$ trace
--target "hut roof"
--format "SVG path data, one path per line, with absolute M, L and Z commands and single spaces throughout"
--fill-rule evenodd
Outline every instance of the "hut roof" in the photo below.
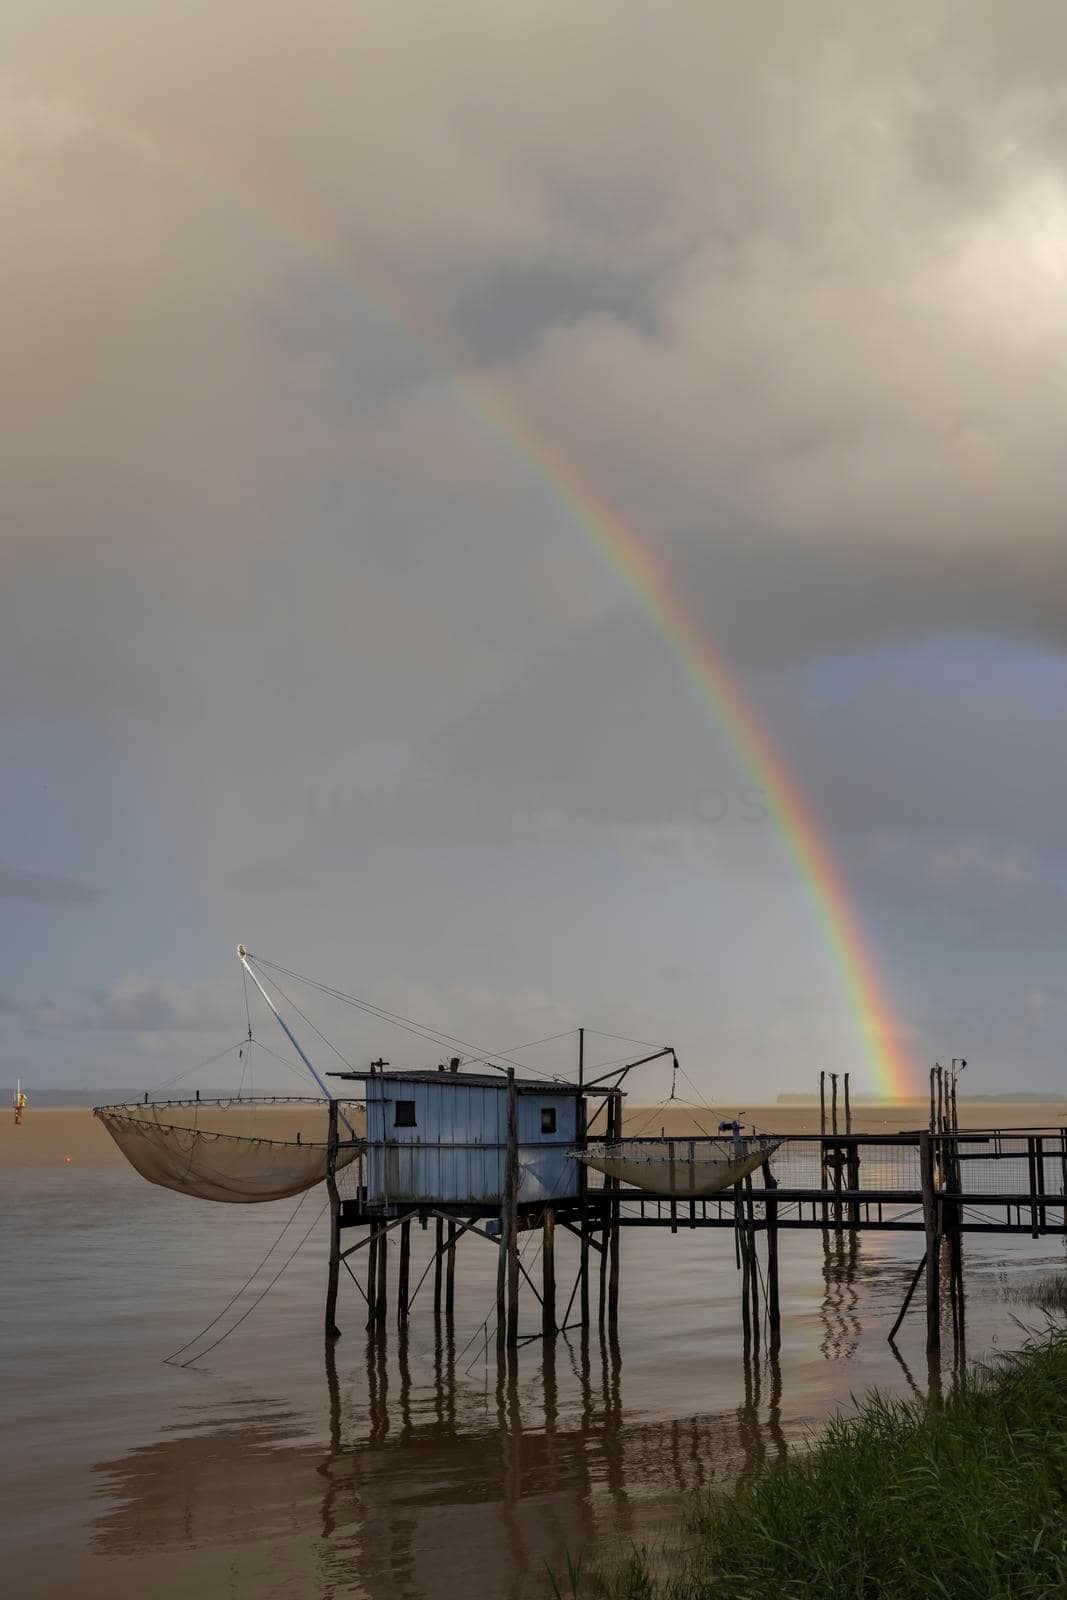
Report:
M 506 1089 L 507 1079 L 503 1072 L 453 1072 L 447 1069 L 403 1069 L 395 1071 L 361 1071 L 329 1073 L 328 1076 L 350 1081 L 423 1082 L 442 1083 L 448 1085 L 486 1087 Z M 580 1091 L 576 1083 L 544 1079 L 515 1077 L 516 1090 L 521 1093 L 556 1094 L 576 1094 Z

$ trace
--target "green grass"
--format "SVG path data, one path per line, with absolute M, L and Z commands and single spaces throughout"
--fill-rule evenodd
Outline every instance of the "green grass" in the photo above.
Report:
M 640 1551 L 615 1575 L 591 1575 L 571 1567 L 564 1581 L 554 1580 L 555 1595 L 607 1596 L 615 1600 L 860 1600 L 1044 1600 L 1067 1596 L 1067 1338 L 1061 1332 L 964 1379 L 940 1408 L 873 1395 L 854 1419 L 832 1421 L 807 1457 L 761 1471 L 740 1498 L 719 1504 L 700 1518 L 701 1553 L 688 1567 L 666 1577 L 654 1575 Z

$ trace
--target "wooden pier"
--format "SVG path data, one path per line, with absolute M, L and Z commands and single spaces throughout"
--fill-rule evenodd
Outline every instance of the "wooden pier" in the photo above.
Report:
M 367 1148 L 329 1186 L 332 1226 L 325 1330 L 336 1332 L 338 1283 L 343 1266 L 365 1301 L 367 1327 L 380 1332 L 387 1320 L 387 1237 L 399 1231 L 396 1318 L 403 1330 L 426 1278 L 432 1277 L 433 1316 L 454 1316 L 456 1248 L 468 1236 L 498 1249 L 495 1323 L 487 1337 L 503 1352 L 519 1346 L 519 1298 L 529 1293 L 539 1304 L 540 1338 L 550 1342 L 565 1328 L 598 1325 L 612 1333 L 617 1328 L 622 1287 L 619 1243 L 622 1228 L 732 1229 L 741 1284 L 741 1342 L 746 1349 L 759 1347 L 763 1292 L 767 1335 L 772 1351 L 781 1338 L 780 1251 L 787 1246 L 780 1236 L 798 1230 L 819 1231 L 826 1239 L 872 1231 L 922 1237 L 922 1254 L 890 1338 L 896 1336 L 920 1280 L 925 1279 L 926 1346 L 931 1355 L 941 1350 L 942 1274 L 948 1289 L 954 1338 L 963 1341 L 965 1237 L 979 1233 L 1032 1238 L 1067 1235 L 1067 1128 L 944 1129 L 867 1134 L 829 1130 L 819 1134 L 785 1135 L 771 1161 L 735 1187 L 709 1198 L 662 1197 L 589 1172 L 581 1162 L 572 1193 L 534 1201 L 521 1199 L 517 1087 L 512 1073 L 506 1083 L 507 1108 L 502 1193 L 491 1201 L 372 1198 L 367 1186 Z M 564 1293 L 556 1283 L 556 1241 L 562 1230 L 579 1239 L 577 1276 Z M 410 1229 L 434 1225 L 433 1255 L 413 1289 L 410 1282 Z M 608 1140 L 622 1137 L 622 1095 L 617 1087 L 596 1089 L 596 1112 L 606 1114 Z M 523 1262 L 519 1240 L 535 1229 L 541 1233 L 539 1284 Z M 581 1149 L 594 1122 L 582 1092 L 575 1117 L 575 1146 Z M 673 1138 L 680 1172 L 693 1155 L 694 1139 Z M 354 1142 L 337 1140 L 336 1101 L 331 1106 L 331 1139 L 334 1150 Z M 346 1244 L 356 1229 L 363 1237 Z

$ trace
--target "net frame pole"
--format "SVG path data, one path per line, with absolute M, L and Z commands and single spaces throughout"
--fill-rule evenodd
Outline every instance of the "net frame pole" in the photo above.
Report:
M 291 1029 L 285 1021 L 271 997 L 251 965 L 249 956 L 244 946 L 239 944 L 237 953 L 242 965 L 252 979 L 263 998 L 319 1088 L 326 1100 L 330 1101 L 332 1097 L 330 1091 L 319 1075 Z M 352 1138 L 356 1138 L 356 1133 L 344 1112 L 339 1109 L 338 1114 Z

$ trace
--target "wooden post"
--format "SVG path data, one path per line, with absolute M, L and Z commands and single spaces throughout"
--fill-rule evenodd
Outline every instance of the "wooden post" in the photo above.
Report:
M 450 1219 L 447 1225 L 446 1268 L 445 1283 L 445 1308 L 446 1320 L 450 1323 L 454 1316 L 455 1269 L 456 1259 L 456 1224 Z
M 855 1193 L 859 1187 L 859 1168 L 860 1162 L 858 1145 L 850 1144 L 847 1153 L 847 1188 Z M 850 1097 L 850 1075 L 847 1071 L 844 1075 L 844 1096 L 846 1135 L 851 1136 L 853 1132 L 852 1115 Z M 860 1222 L 860 1204 L 857 1200 L 849 1202 L 848 1211 L 850 1221 L 856 1226 Z
M 932 1135 L 935 1131 L 935 1092 L 936 1070 L 936 1065 L 930 1069 L 930 1100 L 929 1123 L 929 1131 Z
M 377 1244 L 378 1258 L 376 1281 L 376 1296 L 374 1318 L 376 1325 L 380 1328 L 384 1326 L 387 1314 L 387 1260 L 388 1236 L 385 1227 L 379 1227 Z
M 620 1261 L 620 1230 L 618 1200 L 612 1203 L 608 1219 L 610 1232 L 608 1242 L 609 1264 L 608 1293 L 608 1329 L 616 1329 L 618 1324 Z M 612 1137 L 617 1140 L 622 1138 L 622 1094 L 614 1094 L 612 1098 L 610 1113 L 612 1117 Z M 618 1180 L 612 1180 L 612 1192 L 617 1192 L 620 1186 Z
M 403 1330 L 407 1327 L 409 1307 L 410 1253 L 410 1219 L 406 1218 L 400 1224 L 400 1248 L 397 1299 L 397 1328 Z
M 542 1268 L 542 1313 L 543 1337 L 547 1344 L 555 1339 L 557 1331 L 555 1309 L 556 1290 L 554 1252 L 555 1211 L 550 1204 L 544 1212 L 543 1223 Z
M 934 1161 L 933 1140 L 930 1134 L 920 1134 L 920 1162 L 926 1254 L 927 1351 L 931 1354 L 939 1353 L 941 1347 L 940 1326 L 940 1274 L 937 1199 L 934 1178 Z
M 744 1181 L 746 1200 L 746 1239 L 750 1263 L 749 1282 L 751 1301 L 753 1333 L 753 1351 L 758 1354 L 760 1346 L 760 1320 L 758 1263 L 756 1251 L 755 1204 L 752 1198 L 752 1179 L 750 1174 Z
M 831 1128 L 834 1141 L 832 1148 L 833 1188 L 838 1197 L 842 1188 L 842 1173 L 841 1150 L 836 1141 L 839 1131 L 838 1108 L 838 1073 L 831 1073 L 832 1097 Z M 843 1219 L 842 1204 L 839 1198 L 834 1200 L 833 1213 L 835 1232 L 840 1233 Z
M 781 1340 L 781 1321 L 779 1287 L 777 1200 L 769 1200 L 765 1202 L 766 1228 L 767 1284 L 768 1319 L 771 1355 L 777 1354 Z M 765 1161 L 761 1167 L 765 1190 L 772 1191 L 779 1186 L 771 1171 L 769 1161 Z
M 1039 1238 L 1039 1213 L 1037 1203 L 1038 1183 L 1036 1153 L 1036 1139 L 1032 1136 L 1027 1136 L 1028 1186 L 1030 1199 L 1031 1234 L 1034 1239 Z
M 518 1348 L 519 1291 L 520 1285 L 518 1235 L 518 1200 L 520 1177 L 518 1111 L 518 1097 L 515 1081 L 514 1069 L 509 1069 L 507 1091 L 507 1141 L 508 1260 L 507 1344 L 509 1348 Z
M 366 1325 L 368 1332 L 375 1327 L 377 1293 L 376 1286 L 378 1256 L 377 1223 L 371 1222 L 369 1229 L 369 1241 L 366 1248 L 368 1259 L 366 1296 L 367 1300 L 367 1321 Z
M 1035 1149 L 1035 1168 L 1037 1192 L 1041 1198 L 1039 1206 L 1039 1214 L 1040 1224 L 1043 1230 L 1047 1225 L 1047 1215 L 1045 1199 L 1046 1188 L 1045 1175 L 1044 1138 L 1039 1135 L 1034 1139 Z
M 330 1241 L 327 1290 L 325 1312 L 325 1334 L 327 1339 L 335 1339 L 341 1335 L 336 1322 L 336 1317 L 340 1264 L 340 1202 L 336 1179 L 336 1157 L 338 1145 L 338 1109 L 336 1100 L 330 1099 L 328 1113 L 328 1135 L 326 1169 L 326 1184 L 329 1198 L 330 1218 Z
M 440 1318 L 442 1301 L 442 1282 L 444 1221 L 439 1215 L 435 1220 L 435 1240 L 434 1244 L 435 1256 L 434 1262 L 433 1307 L 435 1320 Z
M 743 1349 L 746 1357 L 751 1349 L 750 1273 L 751 1268 L 747 1242 L 743 1233 L 745 1228 L 743 1188 L 741 1182 L 736 1182 L 733 1187 L 737 1248 L 740 1259 L 742 1277 L 741 1308 L 743 1343 Z
M 580 1221 L 580 1252 L 579 1285 L 580 1322 L 583 1328 L 587 1328 L 590 1320 L 589 1295 L 588 1180 L 588 1170 L 585 1162 L 581 1162 L 579 1176 Z M 579 1094 L 577 1114 L 578 1143 L 580 1148 L 585 1148 L 587 1143 L 587 1111 L 584 1090 L 584 1028 L 579 1028 L 579 1051 L 578 1074 Z
M 825 1146 L 826 1130 L 826 1100 L 825 1085 L 826 1073 L 824 1069 L 820 1074 L 820 1189 L 826 1191 L 827 1185 L 826 1150 Z M 825 1201 L 822 1206 L 822 1220 L 824 1229 L 828 1219 L 828 1211 Z
M 505 1176 L 502 1195 L 499 1243 L 496 1282 L 496 1343 L 498 1352 L 502 1352 L 506 1347 L 507 1325 L 507 1302 L 506 1298 L 507 1274 L 508 1226 L 506 1190 L 506 1155 L 505 1157 Z

